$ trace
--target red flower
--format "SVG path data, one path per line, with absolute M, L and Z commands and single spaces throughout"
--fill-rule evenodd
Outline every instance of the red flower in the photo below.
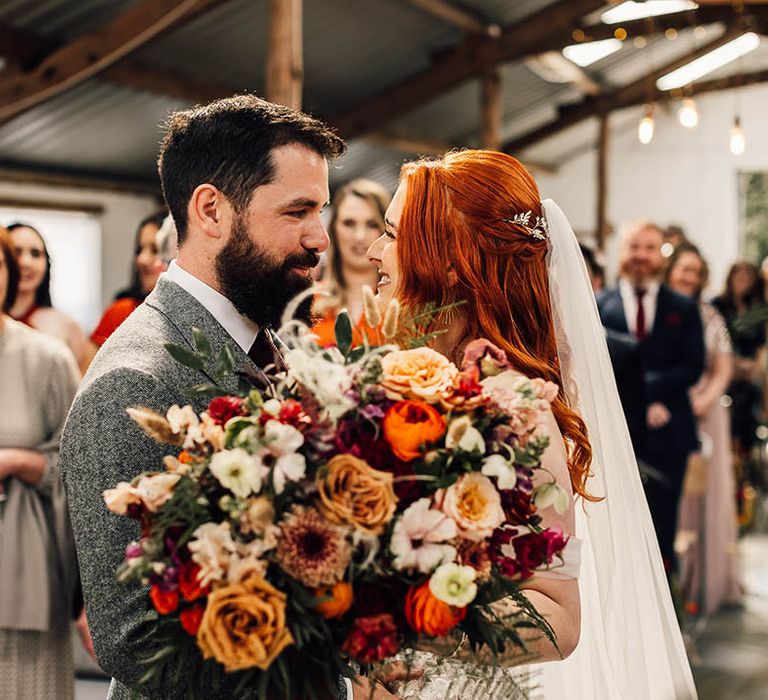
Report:
M 209 586 L 201 587 L 199 582 L 198 575 L 200 571 L 200 566 L 190 561 L 182 565 L 179 571 L 179 578 L 178 582 L 179 590 L 186 601 L 192 602 L 203 596 L 207 595 L 209 591 Z
M 173 612 L 178 608 L 179 600 L 178 590 L 167 590 L 157 584 L 153 584 L 150 590 L 150 598 L 155 609 L 160 615 L 167 615 Z
M 212 399 L 208 406 L 207 411 L 212 420 L 219 425 L 223 425 L 232 418 L 248 414 L 245 409 L 243 400 L 237 397 L 229 396 L 220 396 Z
M 535 569 L 551 564 L 556 556 L 562 552 L 568 540 L 560 530 L 548 529 L 541 532 L 531 532 L 515 537 L 516 530 L 497 530 L 494 535 L 495 562 L 504 575 L 521 580 L 525 580 L 533 575 Z M 514 550 L 514 557 L 508 556 L 501 552 L 501 546 L 510 544 Z
M 201 623 L 205 608 L 204 604 L 199 603 L 191 607 L 185 608 L 180 614 L 180 622 L 185 631 L 192 636 L 196 636 Z
M 286 399 L 282 404 L 277 416 L 277 420 L 282 423 L 290 425 L 300 430 L 304 427 L 311 423 L 311 419 L 304 411 L 301 403 L 292 399 Z
M 391 614 L 382 614 L 374 616 L 357 618 L 342 648 L 350 657 L 362 663 L 373 663 L 396 654 L 400 647 L 397 628 Z

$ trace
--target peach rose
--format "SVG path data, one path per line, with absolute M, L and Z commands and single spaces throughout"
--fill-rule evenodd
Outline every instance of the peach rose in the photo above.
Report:
M 395 402 L 387 411 L 382 424 L 384 438 L 390 445 L 395 455 L 406 462 L 419 458 L 423 455 L 422 448 L 430 443 L 437 441 L 445 434 L 446 426 L 443 416 L 434 408 L 428 404 L 421 401 L 406 401 Z
M 392 474 L 374 469 L 364 461 L 349 454 L 341 454 L 332 458 L 325 467 L 318 472 L 317 483 L 320 500 L 320 507 L 324 515 L 333 522 L 353 525 L 370 534 L 380 534 L 392 518 L 396 508 L 397 498 L 394 492 Z
M 480 541 L 490 536 L 495 528 L 499 527 L 506 519 L 501 504 L 499 492 L 488 477 L 477 473 L 469 473 L 462 476 L 452 485 L 446 489 L 440 489 L 435 495 L 435 501 L 438 508 L 455 521 L 459 529 L 459 536 L 472 541 Z
M 286 627 L 285 605 L 286 595 L 258 576 L 251 576 L 247 580 L 217 588 L 210 594 L 197 636 L 197 643 L 205 659 L 214 658 L 229 672 L 257 667 L 265 671 L 280 653 L 288 646 L 294 643 L 291 633 Z
M 383 376 L 381 382 L 390 399 L 420 399 L 430 403 L 437 403 L 447 389 L 452 386 L 458 375 L 458 368 L 440 353 L 424 346 L 416 349 L 394 351 L 381 358 Z

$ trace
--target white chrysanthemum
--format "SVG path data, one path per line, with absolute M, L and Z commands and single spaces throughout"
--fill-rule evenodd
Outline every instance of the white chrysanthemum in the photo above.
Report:
M 485 441 L 481 433 L 472 424 L 470 417 L 468 415 L 464 415 L 459 418 L 452 421 L 449 426 L 446 435 L 446 447 L 449 449 L 460 449 L 467 452 L 472 452 L 476 450 L 482 453 L 485 453 Z
M 263 477 L 266 470 L 259 456 L 251 455 L 241 447 L 216 453 L 213 457 L 210 464 L 210 470 L 222 486 L 229 489 L 237 496 L 244 498 L 254 493 L 258 493 L 262 486 Z
M 506 458 L 499 454 L 494 454 L 489 456 L 484 460 L 481 472 L 484 475 L 490 477 L 496 477 L 497 481 L 497 485 L 500 490 L 507 490 L 515 487 L 517 480 L 517 473 L 514 464 L 510 463 Z
M 456 607 L 464 607 L 473 601 L 477 593 L 477 587 L 475 580 L 477 571 L 470 566 L 465 566 L 452 563 L 448 563 L 440 566 L 432 575 L 429 581 L 430 593 L 446 604 Z
M 534 503 L 538 509 L 543 509 L 552 506 L 558 514 L 564 514 L 568 509 L 570 505 L 570 499 L 566 491 L 560 485 L 555 482 L 547 482 L 536 487 L 532 495 Z
M 429 498 L 421 498 L 408 507 L 394 526 L 390 543 L 390 550 L 395 557 L 393 561 L 394 568 L 400 570 L 417 570 L 425 574 L 430 572 L 441 564 L 454 561 L 458 550 L 453 546 L 444 542 L 457 536 L 457 527 L 454 521 L 441 511 L 430 508 Z

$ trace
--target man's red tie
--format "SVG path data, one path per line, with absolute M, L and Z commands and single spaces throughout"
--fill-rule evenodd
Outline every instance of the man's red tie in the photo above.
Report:
M 249 357 L 259 369 L 264 370 L 269 374 L 282 371 L 286 368 L 284 360 L 282 355 L 275 343 L 270 330 L 266 328 L 262 328 L 256 338 L 248 353 Z
M 643 303 L 643 299 L 646 293 L 646 289 L 636 289 L 635 291 L 637 300 L 637 304 L 636 327 L 635 334 L 638 340 L 640 341 L 644 340 L 647 334 L 645 312 Z

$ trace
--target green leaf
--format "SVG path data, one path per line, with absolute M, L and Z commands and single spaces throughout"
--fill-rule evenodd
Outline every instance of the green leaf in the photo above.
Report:
M 228 342 L 226 343 L 218 355 L 215 366 L 215 370 L 216 377 L 220 380 L 228 374 L 234 372 L 235 366 L 235 357 L 232 349 Z
M 200 397 L 208 395 L 213 396 L 224 396 L 228 394 L 224 389 L 217 385 L 208 383 L 204 383 L 202 384 L 194 385 L 184 391 L 184 395 L 191 398 Z
M 175 361 L 184 366 L 197 370 L 203 370 L 205 366 L 205 359 L 197 353 L 190 351 L 182 346 L 171 343 L 166 343 L 165 348 Z
M 342 310 L 337 316 L 335 324 L 335 334 L 337 347 L 344 356 L 348 354 L 352 344 L 353 330 L 352 323 L 346 310 Z
M 192 331 L 193 342 L 198 354 L 208 360 L 210 359 L 212 350 L 206 335 L 202 330 L 193 326 Z

